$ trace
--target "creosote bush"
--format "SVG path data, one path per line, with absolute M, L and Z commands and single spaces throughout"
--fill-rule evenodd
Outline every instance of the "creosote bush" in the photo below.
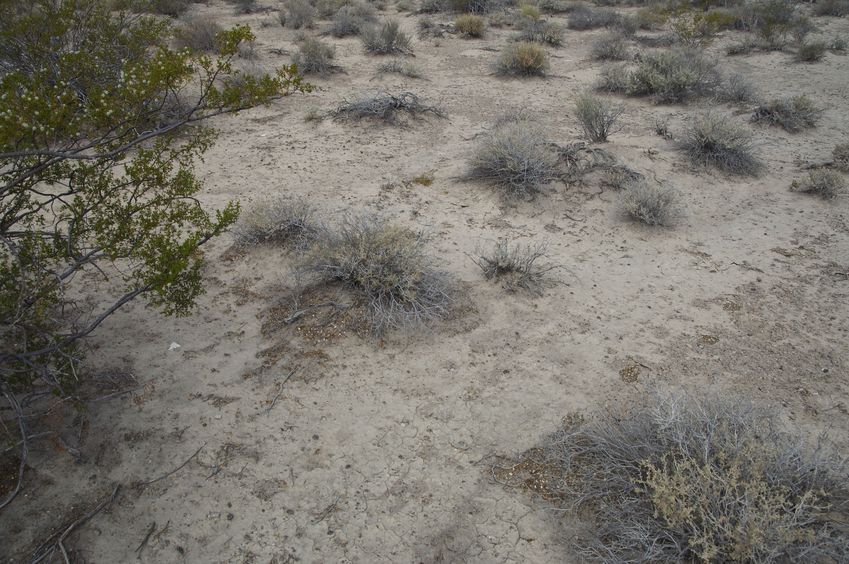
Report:
M 817 107 L 806 95 L 792 97 L 773 100 L 759 106 L 750 119 L 755 123 L 781 127 L 787 131 L 793 133 L 815 127 L 821 117 L 822 109 Z
M 627 43 L 620 33 L 608 33 L 599 38 L 594 41 L 591 47 L 591 57 L 596 60 L 608 60 L 613 61 L 626 60 L 629 55 Z
M 695 165 L 713 167 L 731 174 L 755 176 L 760 173 L 763 165 L 755 153 L 752 134 L 749 130 L 737 124 L 731 123 L 725 117 L 712 113 L 705 113 L 693 119 L 683 133 L 679 142 L 679 147 Z
M 680 194 L 672 188 L 643 181 L 629 183 L 621 192 L 619 198 L 619 204 L 628 217 L 635 221 L 651 226 L 670 226 L 681 214 Z
M 493 184 L 504 191 L 507 197 L 530 198 L 536 195 L 542 186 L 555 178 L 557 157 L 547 142 L 540 128 L 535 123 L 519 118 L 512 120 L 505 120 L 498 124 L 483 138 L 470 160 L 470 169 L 467 176 L 471 179 L 479 179 Z
M 332 71 L 336 68 L 332 61 L 335 55 L 335 47 L 324 43 L 316 38 L 308 37 L 299 45 L 299 50 L 293 58 L 293 62 L 297 65 L 298 70 L 304 73 L 315 74 L 327 73 Z
M 361 294 L 368 308 L 370 325 L 376 336 L 392 329 L 407 328 L 444 317 L 449 311 L 452 299 L 447 276 L 437 270 L 433 259 L 425 250 L 427 239 L 423 233 L 394 225 L 379 217 L 366 215 L 348 218 L 338 229 L 326 229 L 321 232 L 305 257 L 300 269 L 303 273 L 315 276 L 319 281 L 338 282 Z
M 247 248 L 261 244 L 271 243 L 284 245 L 294 249 L 303 250 L 313 241 L 319 232 L 320 227 L 317 221 L 314 207 L 304 199 L 291 200 L 280 198 L 260 202 L 242 212 L 238 221 L 231 230 L 237 246 Z
M 400 29 L 400 23 L 396 20 L 389 20 L 380 26 L 363 30 L 360 35 L 364 48 L 367 53 L 376 55 L 397 54 L 412 54 L 411 42 L 409 36 Z
M 180 48 L 188 48 L 197 52 L 210 52 L 216 50 L 218 35 L 224 30 L 212 18 L 201 16 L 192 16 L 185 19 L 179 26 L 175 33 L 175 47 Z
M 565 417 L 563 425 L 510 467 L 496 466 L 493 473 L 514 485 L 536 489 L 559 508 L 569 511 L 587 524 L 572 540 L 581 557 L 592 561 L 677 563 L 693 562 L 842 562 L 849 550 L 849 536 L 845 524 L 849 518 L 845 460 L 824 438 L 811 444 L 798 432 L 787 427 L 776 410 L 713 396 L 691 397 L 661 393 L 640 403 L 586 417 Z
M 480 38 L 484 36 L 485 30 L 485 22 L 483 18 L 479 16 L 471 14 L 464 14 L 457 17 L 454 22 L 454 26 L 457 32 L 467 37 L 474 38 Z
M 486 279 L 500 282 L 502 286 L 510 291 L 522 289 L 538 295 L 546 274 L 558 267 L 540 261 L 545 259 L 547 246 L 543 243 L 526 245 L 516 244 L 511 245 L 507 240 L 499 240 L 491 251 L 477 251 L 477 257 L 472 260 L 480 267 Z
M 575 114 L 586 136 L 593 142 L 606 142 L 609 135 L 617 130 L 617 121 L 624 111 L 624 106 L 613 104 L 607 100 L 586 91 L 578 96 L 575 106 Z
M 543 48 L 533 42 L 521 42 L 505 46 L 496 64 L 495 70 L 498 74 L 512 76 L 544 76 L 549 66 L 548 58 Z
M 839 172 L 828 170 L 818 170 L 811 171 L 809 175 L 803 179 L 793 181 L 791 185 L 791 191 L 807 193 L 815 195 L 825 199 L 832 199 L 846 191 L 846 182 L 843 176 Z
M 410 92 L 402 92 L 396 95 L 383 92 L 365 95 L 356 100 L 344 102 L 330 113 L 337 120 L 351 120 L 374 119 L 391 124 L 397 123 L 400 114 L 410 118 L 418 118 L 426 114 L 430 114 L 440 118 L 445 116 L 444 111 L 438 107 L 424 104 L 418 96 Z

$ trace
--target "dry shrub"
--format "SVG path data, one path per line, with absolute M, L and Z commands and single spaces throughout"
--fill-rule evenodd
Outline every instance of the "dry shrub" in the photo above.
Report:
M 628 94 L 638 96 L 651 96 L 659 103 L 673 103 L 682 102 L 693 97 L 703 96 L 712 92 L 719 81 L 719 76 L 714 62 L 703 57 L 698 51 L 686 49 L 676 49 L 669 51 L 647 54 L 639 60 L 637 68 L 629 74 L 627 90 Z
M 846 191 L 846 181 L 840 173 L 834 171 L 817 169 L 810 172 L 808 176 L 800 180 L 794 180 L 791 185 L 791 191 L 800 192 L 816 195 L 824 199 L 832 199 Z
M 515 44 L 507 45 L 504 49 L 496 64 L 495 70 L 499 74 L 513 76 L 544 76 L 549 66 L 548 58 L 544 50 L 537 44 L 530 42 L 520 42 Z
M 379 27 L 366 29 L 361 32 L 361 38 L 365 51 L 370 54 L 380 55 L 391 54 L 412 54 L 411 42 L 408 35 L 401 31 L 399 22 L 396 20 L 389 20 Z
M 238 221 L 231 230 L 237 246 L 246 248 L 261 244 L 272 243 L 284 245 L 297 250 L 302 250 L 309 246 L 320 230 L 316 217 L 314 207 L 304 199 L 287 200 L 280 197 L 259 202 L 241 214 Z
M 694 118 L 685 130 L 679 143 L 679 147 L 695 165 L 714 167 L 731 174 L 756 176 L 763 169 L 762 161 L 756 156 L 751 131 L 737 124 L 729 123 L 725 117 L 709 112 Z
M 418 96 L 410 92 L 402 92 L 396 95 L 383 92 L 365 95 L 353 101 L 345 101 L 330 113 L 337 120 L 348 120 L 375 119 L 390 124 L 398 123 L 399 113 L 409 118 L 418 118 L 426 114 L 430 114 L 440 118 L 446 116 L 441 108 L 424 104 Z
M 595 86 L 599 90 L 612 93 L 627 94 L 630 80 L 630 72 L 626 64 L 619 63 L 606 65 L 602 68 Z
M 422 78 L 422 71 L 414 64 L 406 61 L 396 60 L 392 60 L 379 65 L 377 70 L 379 74 L 385 74 L 392 73 L 411 78 Z
M 472 259 L 477 266 L 481 268 L 486 279 L 500 282 L 502 286 L 510 291 L 525 290 L 537 295 L 541 293 L 542 284 L 547 273 L 554 270 L 557 266 L 540 262 L 546 255 L 547 245 L 543 243 L 537 244 L 522 245 L 518 244 L 512 245 L 506 240 L 499 240 L 491 251 L 477 251 L 477 257 Z
M 821 116 L 823 110 L 817 107 L 806 95 L 792 97 L 773 100 L 759 106 L 750 119 L 755 123 L 781 127 L 787 131 L 793 133 L 806 129 L 815 127 Z
M 818 0 L 813 6 L 812 11 L 815 16 L 826 16 L 841 17 L 849 15 L 849 0 Z
M 180 16 L 186 12 L 191 3 L 191 0 L 141 0 L 130 4 L 130 6 L 134 12 L 145 12 L 176 17 Z
M 336 13 L 328 33 L 337 38 L 342 37 L 359 35 L 366 28 L 376 21 L 374 8 L 367 4 L 361 2 L 357 2 L 352 4 L 342 6 Z
M 228 3 L 234 6 L 234 10 L 236 14 L 248 14 L 252 13 L 257 10 L 257 4 L 256 0 L 227 0 L 227 4 Z
M 839 143 L 833 148 L 832 155 L 834 166 L 839 170 L 849 173 L 849 143 Z
M 818 62 L 822 60 L 829 48 L 829 44 L 824 41 L 812 41 L 810 42 L 804 42 L 798 46 L 796 54 L 796 60 L 800 62 Z
M 849 535 L 845 526 L 849 515 L 845 460 L 823 438 L 809 445 L 797 431 L 786 428 L 776 410 L 709 395 L 697 397 L 659 393 L 644 402 L 600 413 L 587 419 L 578 415 L 566 418 L 560 428 L 543 440 L 541 446 L 524 454 L 515 465 L 494 467 L 494 475 L 508 480 L 510 484 L 537 491 L 561 510 L 569 511 L 587 524 L 571 541 L 584 559 L 611 563 L 634 562 L 670 563 L 691 562 L 842 562 L 849 553 Z
M 742 103 L 751 102 L 757 99 L 757 94 L 754 87 L 744 76 L 735 73 L 727 76 L 718 86 L 715 93 L 716 98 L 723 102 L 727 102 Z
M 348 218 L 337 230 L 324 229 L 306 256 L 300 268 L 301 273 L 314 276 L 320 282 L 339 282 L 361 295 L 368 304 L 369 322 L 374 333 L 379 335 L 390 329 L 405 328 L 444 317 L 448 312 L 452 301 L 447 276 L 435 269 L 435 261 L 425 251 L 426 238 L 423 233 L 393 225 L 381 218 L 369 215 Z
M 216 50 L 218 45 L 217 40 L 218 35 L 224 29 L 211 18 L 204 16 L 193 16 L 187 18 L 180 24 L 175 33 L 175 45 L 178 49 L 187 48 L 199 52 L 208 52 Z
M 484 180 L 501 188 L 508 197 L 530 198 L 539 192 L 542 185 L 554 179 L 556 170 L 557 158 L 539 127 L 534 123 L 520 118 L 505 120 L 495 126 L 482 140 L 471 158 L 468 178 Z
M 563 28 L 559 25 L 553 22 L 538 20 L 526 19 L 522 25 L 521 30 L 516 38 L 518 41 L 527 42 L 533 42 L 550 45 L 556 47 L 562 45 L 563 39 Z
M 332 62 L 335 55 L 335 47 L 324 43 L 317 39 L 308 37 L 299 45 L 299 51 L 293 56 L 293 61 L 297 66 L 298 70 L 308 74 L 313 73 L 318 74 L 331 72 L 337 68 Z
M 617 131 L 617 121 L 624 111 L 624 106 L 614 104 L 589 92 L 585 92 L 579 95 L 576 101 L 575 114 L 586 136 L 593 142 L 606 142 L 610 134 Z
M 465 14 L 457 17 L 454 22 L 454 26 L 456 31 L 467 37 L 476 38 L 480 38 L 484 36 L 485 30 L 485 22 L 483 18 L 479 16 L 471 14 Z
M 596 60 L 626 60 L 629 56 L 627 43 L 621 34 L 612 32 L 604 35 L 595 40 L 591 47 L 591 57 Z
M 306 0 L 286 0 L 284 7 L 278 14 L 281 24 L 286 27 L 293 29 L 311 28 L 316 14 L 316 8 Z
M 620 17 L 612 10 L 601 8 L 594 8 L 584 5 L 579 5 L 570 12 L 567 25 L 569 29 L 578 30 L 588 30 L 603 27 L 612 27 L 618 24 Z
M 622 191 L 619 197 L 619 204 L 629 218 L 650 226 L 671 226 L 681 214 L 680 194 L 674 189 L 646 182 L 630 182 Z

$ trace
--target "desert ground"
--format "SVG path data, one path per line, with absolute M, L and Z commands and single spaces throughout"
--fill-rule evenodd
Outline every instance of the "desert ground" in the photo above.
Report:
M 849 443 L 849 197 L 825 200 L 788 190 L 792 181 L 826 160 L 849 131 L 849 56 L 829 53 L 818 64 L 797 63 L 789 52 L 775 51 L 728 57 L 724 48 L 742 32 L 722 31 L 706 50 L 723 71 L 741 73 L 764 99 L 805 94 L 825 110 L 817 127 L 797 133 L 746 123 L 754 105 L 695 99 L 683 104 L 656 104 L 644 97 L 608 96 L 625 105 L 621 129 L 599 146 L 632 169 L 680 191 L 684 212 L 670 227 L 647 227 L 624 217 L 615 192 L 594 176 L 576 183 L 551 182 L 532 200 L 507 200 L 487 183 L 465 179 L 470 155 L 501 113 L 522 110 L 537 118 L 549 139 L 563 145 L 584 139 L 573 113 L 574 98 L 596 81 L 602 63 L 590 59 L 590 44 L 605 30 L 565 31 L 562 47 L 544 47 L 552 63 L 546 77 L 511 78 L 495 75 L 491 66 L 515 30 L 490 27 L 483 38 L 417 38 L 417 16 L 388 5 L 378 17 L 396 17 L 414 40 L 411 61 L 422 71 L 421 79 L 375 72 L 389 58 L 366 55 L 357 37 L 321 38 L 336 47 L 337 73 L 306 76 L 316 91 L 213 120 L 221 135 L 202 163 L 203 203 L 215 208 L 237 199 L 245 209 L 272 196 L 306 197 L 329 224 L 353 212 L 372 212 L 428 234 L 428 248 L 458 289 L 452 314 L 440 321 L 375 337 L 318 308 L 290 325 L 272 322 L 311 302 L 293 301 L 295 255 L 272 244 L 237 249 L 228 233 L 207 246 L 207 291 L 190 317 L 166 318 L 139 302 L 124 308 L 92 336 L 86 366 L 96 381 L 131 391 L 91 402 L 85 411 L 54 411 L 39 429 L 64 421 L 59 439 L 33 442 L 25 489 L 1 518 L 0 547 L 5 562 L 26 562 L 39 544 L 124 485 L 113 503 L 68 537 L 76 559 L 92 562 L 579 562 L 569 543 L 570 518 L 521 488 L 506 487 L 493 476 L 492 461 L 528 450 L 570 413 L 604 411 L 656 386 L 682 387 L 694 393 L 734 394 L 767 404 L 810 436 L 826 431 L 841 449 Z M 751 127 L 765 170 L 754 178 L 693 166 L 670 140 L 655 133 L 655 122 L 666 120 L 674 138 L 694 115 L 709 109 Z M 268 70 L 290 62 L 301 34 L 318 35 L 329 22 L 317 21 L 314 29 L 292 30 L 275 21 L 278 5 L 265 1 L 255 13 L 235 15 L 231 5 L 216 1 L 191 8 L 227 26 L 247 23 L 257 36 L 253 64 Z M 547 243 L 546 260 L 553 265 L 538 295 L 487 281 L 474 261 L 477 251 L 505 239 L 523 244 Z M 376 91 L 413 92 L 445 113 L 397 124 L 304 118 Z M 814 18 L 823 37 L 849 36 L 847 18 Z M 454 16 L 435 13 L 434 21 L 449 24 Z M 423 175 L 433 176 L 429 186 L 411 181 Z M 567 14 L 543 16 L 565 25 Z M 161 478 L 141 489 L 126 486 Z

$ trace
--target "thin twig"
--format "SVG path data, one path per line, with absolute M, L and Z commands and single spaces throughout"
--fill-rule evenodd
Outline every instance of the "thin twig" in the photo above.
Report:
M 179 466 L 173 470 L 161 476 L 149 481 L 136 484 L 136 487 L 144 487 L 152 484 L 162 480 L 174 474 L 180 470 L 184 467 L 199 454 L 202 449 L 207 445 L 204 442 L 194 453 Z
M 278 391 L 268 407 L 264 413 L 269 414 L 271 410 L 282 393 L 283 387 L 294 374 L 296 372 L 297 368 L 290 370 L 290 372 L 283 381 L 278 384 Z
M 150 538 L 156 529 L 156 523 L 154 520 L 151 524 L 143 540 L 140 544 L 135 551 L 139 559 L 141 558 L 141 554 L 143 550 L 147 544 Z

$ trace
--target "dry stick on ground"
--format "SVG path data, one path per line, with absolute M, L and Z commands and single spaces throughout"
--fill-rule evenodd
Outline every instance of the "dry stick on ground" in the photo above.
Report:
M 141 554 L 143 550 L 147 544 L 150 538 L 156 529 L 156 523 L 157 522 L 153 521 L 150 526 L 145 537 L 135 551 L 139 559 L 141 558 Z
M 312 305 L 295 312 L 285 319 L 283 321 L 284 324 L 289 325 L 293 323 L 308 313 L 316 309 L 327 307 L 332 307 L 338 310 L 344 310 L 350 308 L 351 306 L 346 304 L 342 304 L 331 301 L 328 302 Z
M 270 413 L 271 410 L 282 393 L 283 387 L 288 381 L 296 372 L 297 368 L 290 371 L 283 381 L 278 384 L 278 391 L 268 407 L 265 411 L 266 415 Z
M 76 520 L 72 523 L 58 536 L 55 534 L 37 549 L 30 560 L 30 564 L 37 564 L 50 556 L 58 549 L 62 556 L 65 563 L 70 564 L 71 561 L 64 543 L 68 536 L 77 528 L 91 519 L 115 500 L 120 489 L 120 484 L 116 484 L 110 496 L 100 503 L 92 510 Z
M 187 459 L 179 466 L 173 470 L 161 476 L 149 481 L 135 484 L 135 487 L 140 488 L 145 487 L 152 484 L 162 480 L 174 474 L 180 470 L 184 467 L 199 454 L 202 449 L 207 445 L 204 443 Z

